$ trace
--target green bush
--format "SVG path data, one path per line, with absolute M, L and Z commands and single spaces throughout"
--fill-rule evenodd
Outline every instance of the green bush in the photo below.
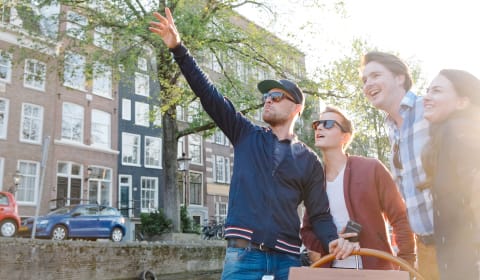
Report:
M 192 219 L 188 216 L 188 214 L 187 210 L 185 206 L 183 206 L 182 205 L 180 214 L 181 216 L 181 231 L 184 233 L 195 233 L 200 234 L 201 231 L 200 226 L 199 224 L 194 223 Z
M 143 233 L 151 236 L 156 235 L 160 235 L 164 233 L 171 232 L 172 228 L 172 221 L 165 216 L 162 209 L 155 210 L 157 211 L 146 213 L 141 213 L 140 217 L 141 223 L 141 228 Z

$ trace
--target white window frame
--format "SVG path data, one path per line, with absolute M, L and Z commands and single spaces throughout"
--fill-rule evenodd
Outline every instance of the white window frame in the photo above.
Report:
M 4 165 L 5 159 L 2 157 L 0 157 L 0 182 L 3 182 L 4 176 Z
M 64 78 L 63 76 L 64 81 L 63 85 L 78 90 L 85 91 L 86 76 L 85 75 L 85 65 L 86 61 L 84 56 L 74 53 L 70 52 L 66 52 L 64 64 Z
M 193 134 L 189 135 L 188 136 L 188 149 L 190 157 L 192 158 L 191 163 L 199 165 L 203 165 L 203 140 L 201 135 Z
M 91 145 L 103 148 L 110 149 L 111 147 L 111 114 L 107 112 L 102 111 L 93 109 L 92 111 L 91 135 Z
M 140 180 L 141 192 L 140 194 L 141 210 L 142 213 L 147 213 L 152 212 L 158 210 L 158 177 L 151 177 L 141 176 Z M 154 184 L 147 186 L 147 182 Z
M 184 136 L 180 138 L 179 138 L 177 142 L 177 158 L 183 157 L 182 156 L 182 155 L 185 151 L 185 136 Z
M 214 167 L 213 170 L 215 182 L 224 183 L 229 183 L 230 181 L 230 159 L 231 158 L 218 155 L 214 155 L 213 158 Z
M 196 119 L 197 119 L 200 113 L 200 106 L 201 108 L 199 101 L 195 100 L 196 101 L 192 101 L 188 106 L 187 122 L 191 123 Z
M 19 160 L 18 163 L 17 169 L 20 173 L 20 181 L 16 189 L 15 197 L 18 203 L 22 205 L 36 205 L 38 197 L 39 176 L 40 172 L 40 166 L 39 162 L 33 161 L 23 160 Z M 27 173 L 29 170 L 34 172 Z
M 132 112 L 131 105 L 131 100 L 129 99 L 123 98 L 122 101 L 122 119 L 130 121 L 131 119 L 131 110 Z
M 135 102 L 135 124 L 141 126 L 149 127 L 150 126 L 149 117 L 149 105 L 148 103 L 140 102 Z
M 161 127 L 162 125 L 162 119 L 161 108 L 158 106 L 153 106 L 153 112 L 154 116 L 153 125 L 155 125 L 157 127 Z
M 20 128 L 20 134 L 19 132 L 20 141 L 23 142 L 38 144 L 41 144 L 43 132 L 43 128 L 44 108 L 38 105 L 29 103 L 22 103 L 22 108 Z M 30 113 L 27 113 L 25 109 L 30 108 Z M 32 115 L 32 112 L 38 112 L 38 114 Z M 35 135 L 33 136 L 27 136 L 25 135 Z M 37 132 L 32 134 L 32 131 Z M 38 131 L 33 131 L 36 129 Z
M 216 202 L 215 203 L 215 215 L 217 223 L 224 223 L 228 214 L 228 203 L 226 202 L 222 202 L 218 201 Z M 225 212 L 226 213 L 221 213 L 220 209 L 221 207 L 219 206 L 224 206 Z
M 113 50 L 113 42 L 112 29 L 104 26 L 96 26 L 94 32 L 93 44 L 98 47 L 102 48 L 106 50 L 111 51 Z
M 0 82 L 10 83 L 11 82 L 12 70 L 12 55 L 9 53 L 0 49 Z M 3 75 L 4 73 L 4 77 L 2 77 Z
M 185 108 L 183 106 L 177 105 L 176 108 L 176 120 L 183 121 L 185 121 L 186 120 L 185 115 Z
M 6 105 L 2 108 L 2 106 L 0 106 L 0 135 L 0 139 L 6 139 L 7 137 L 8 128 L 9 108 L 9 100 L 4 98 L 0 98 L 0 105 L 2 103 Z
M 161 169 L 162 167 L 162 138 L 155 137 L 149 136 L 145 136 L 144 151 L 144 165 L 145 167 Z M 154 164 L 150 161 L 156 161 L 157 163 L 158 164 Z M 153 158 L 153 160 L 149 159 Z
M 146 71 L 148 70 L 147 61 L 147 59 L 143 57 L 138 57 L 138 59 L 137 66 L 139 70 Z
M 102 166 L 88 166 L 92 169 L 92 173 L 88 180 L 88 198 L 92 204 L 93 203 L 97 202 L 104 205 L 112 206 L 112 195 L 113 191 L 112 180 L 112 176 L 113 172 L 111 168 L 106 167 Z
M 112 98 L 112 72 L 111 67 L 100 63 L 95 63 L 93 67 L 93 78 L 92 93 L 101 96 L 108 98 Z
M 71 37 L 81 40 L 85 40 L 86 36 L 85 35 L 85 27 L 87 26 L 88 22 L 87 18 L 84 16 L 77 13 L 73 11 L 67 11 L 67 15 L 66 34 Z
M 149 90 L 150 92 L 149 85 L 149 76 L 146 74 L 135 72 L 135 94 L 143 96 L 149 96 Z
M 24 87 L 33 89 L 41 91 L 45 91 L 46 78 L 46 74 L 47 68 L 46 64 L 42 62 L 35 59 L 25 59 L 24 76 L 24 81 L 23 83 Z
M 84 107 L 74 103 L 64 102 L 62 106 L 62 123 L 61 136 L 62 140 L 67 140 L 73 142 L 79 143 L 83 143 L 84 135 Z M 79 139 L 74 138 L 75 132 L 74 128 L 76 123 L 77 125 L 80 121 L 79 134 Z M 66 111 L 70 105 L 72 110 Z M 64 131 L 69 131 L 68 135 L 65 134 Z M 68 121 L 68 127 L 66 127 Z
M 124 132 L 122 132 L 122 148 L 121 152 L 122 160 L 122 165 L 129 166 L 140 166 L 141 158 L 141 136 L 137 134 L 133 134 Z M 127 151 L 129 152 L 127 156 L 131 156 L 132 160 L 131 162 L 125 160 L 125 156 Z M 135 141 L 130 141 L 131 140 L 137 140 L 135 145 Z

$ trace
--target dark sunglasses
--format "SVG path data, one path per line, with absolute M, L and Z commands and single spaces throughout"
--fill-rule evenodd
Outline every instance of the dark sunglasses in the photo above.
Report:
M 295 103 L 297 103 L 294 99 L 285 94 L 281 92 L 269 92 L 263 94 L 262 99 L 263 103 L 265 103 L 267 99 L 268 98 L 270 97 L 273 102 L 279 102 L 285 98 Z
M 325 129 L 330 129 L 336 124 L 341 130 L 341 131 L 345 133 L 348 132 L 340 123 L 335 120 L 317 120 L 312 123 L 312 128 L 316 131 L 320 124 L 321 126 L 322 124 Z

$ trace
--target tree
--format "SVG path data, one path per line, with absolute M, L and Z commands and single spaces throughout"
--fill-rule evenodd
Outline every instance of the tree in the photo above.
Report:
M 15 4 L 18 11 L 22 11 L 23 20 L 32 19 L 22 26 L 28 29 L 31 35 L 38 35 L 45 30 L 43 22 L 81 21 L 74 35 L 82 40 L 74 40 L 63 33 L 48 34 L 51 39 L 61 43 L 59 51 L 74 50 L 88 57 L 88 61 L 101 62 L 115 69 L 121 64 L 126 73 L 133 73 L 139 55 L 144 53 L 146 48 L 152 49 L 156 68 L 150 75 L 160 84 L 160 90 L 152 102 L 158 102 L 159 111 L 153 114 L 161 114 L 163 147 L 162 153 L 165 191 L 163 198 L 164 213 L 173 223 L 173 232 L 180 232 L 180 200 L 176 182 L 176 174 L 177 142 L 179 138 L 194 133 L 205 132 L 215 127 L 214 123 L 201 111 L 196 114 L 192 123 L 177 123 L 177 105 L 185 108 L 197 99 L 185 84 L 178 67 L 173 61 L 170 53 L 159 37 L 152 34 L 148 31 L 149 22 L 153 20 L 152 11 L 163 11 L 167 5 L 171 10 L 184 43 L 202 64 L 209 61 L 215 64 L 209 71 L 221 91 L 247 115 L 261 106 L 259 95 L 253 93 L 257 91 L 254 86 L 260 78 L 288 78 L 300 81 L 304 76 L 304 72 L 297 70 L 304 68 L 303 54 L 297 52 L 289 45 L 235 13 L 234 8 L 249 3 L 268 8 L 262 1 L 226 1 L 208 0 L 191 1 L 183 0 L 169 1 L 107 0 L 103 1 L 65 0 L 20 0 Z M 66 5 L 88 20 L 76 19 L 62 8 L 58 14 L 48 14 L 48 21 L 42 14 L 28 15 L 33 2 L 38 9 L 51 6 Z M 96 28 L 107 28 L 105 39 L 113 41 L 113 52 L 91 48 L 96 39 L 91 35 Z M 93 64 L 86 67 L 87 77 L 92 78 L 96 70 Z

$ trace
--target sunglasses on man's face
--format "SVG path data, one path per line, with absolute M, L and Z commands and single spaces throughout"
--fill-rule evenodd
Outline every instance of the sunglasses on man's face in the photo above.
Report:
M 334 125 L 336 125 L 340 128 L 343 133 L 347 132 L 347 131 L 340 123 L 335 120 L 317 120 L 312 123 L 312 127 L 315 131 L 321 124 L 325 129 L 329 129 L 333 128 Z
M 263 94 L 262 99 L 263 103 L 265 103 L 267 99 L 268 98 L 270 97 L 273 102 L 279 102 L 285 98 L 295 103 L 297 103 L 294 99 L 287 95 L 281 92 L 269 92 Z

